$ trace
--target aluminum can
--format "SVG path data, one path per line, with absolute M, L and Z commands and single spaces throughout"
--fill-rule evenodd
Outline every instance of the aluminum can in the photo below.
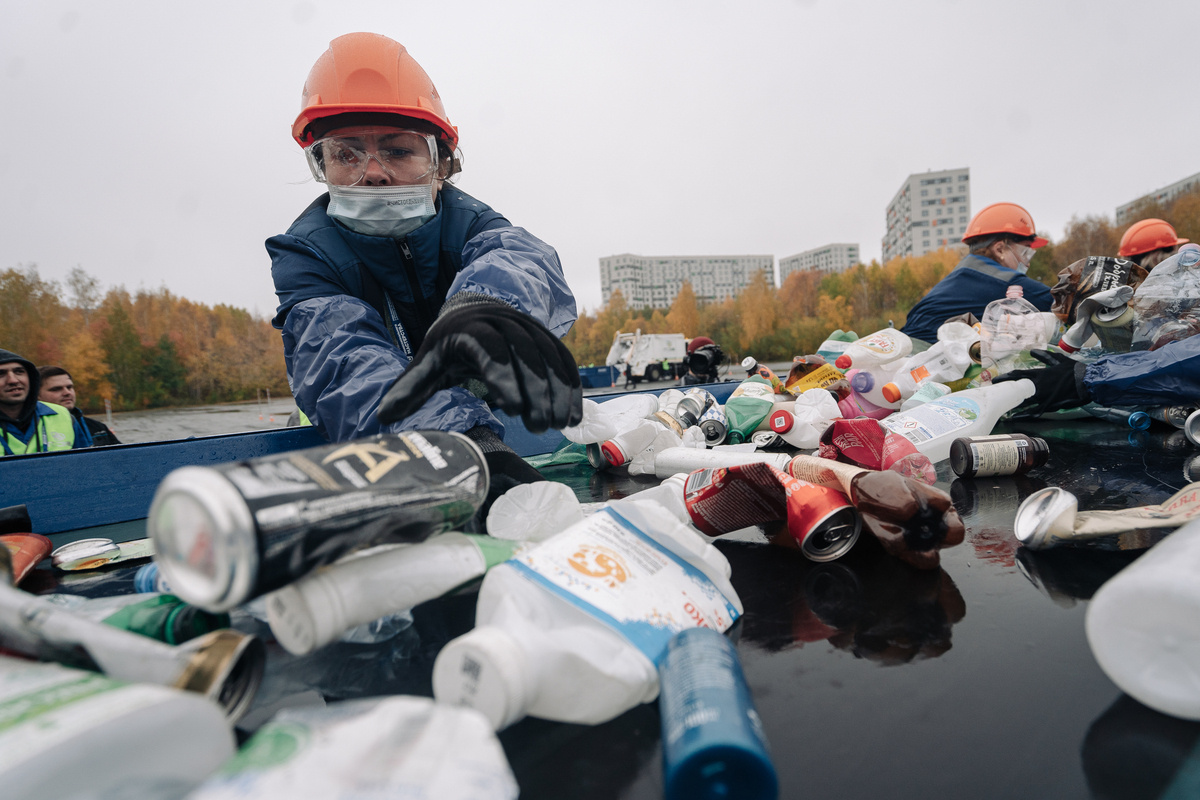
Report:
M 835 560 L 850 550 L 858 539 L 861 529 L 861 515 L 842 493 L 831 488 L 792 478 L 794 483 L 788 485 L 789 510 L 788 527 L 804 555 L 813 561 L 820 562 Z
M 209 611 L 224 611 L 284 585 L 353 550 L 387 542 L 416 542 L 468 522 L 487 496 L 489 478 L 486 463 L 480 449 L 463 434 L 433 431 L 382 435 L 211 467 L 188 466 L 173 471 L 159 484 L 146 523 L 162 576 L 179 598 Z

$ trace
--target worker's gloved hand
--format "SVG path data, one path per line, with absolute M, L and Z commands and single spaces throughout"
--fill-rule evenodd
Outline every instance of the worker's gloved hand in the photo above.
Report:
M 1122 285 L 1092 295 L 1081 301 L 1076 308 L 1076 321 L 1061 338 L 1059 346 L 1070 353 L 1080 349 L 1093 333 L 1092 314 L 1098 311 L 1121 308 L 1127 304 L 1134 294 L 1134 287 Z
M 1083 373 L 1086 365 L 1063 354 L 1037 349 L 1030 351 L 1033 357 L 1047 365 L 1045 368 L 1014 370 L 994 378 L 994 382 L 1025 379 L 1031 380 L 1035 384 L 1036 393 L 1018 408 L 1018 416 L 1034 417 L 1048 412 L 1077 407 L 1089 402 L 1091 396 L 1083 383 Z
M 532 433 L 579 424 L 582 418 L 582 389 L 577 366 L 566 346 L 533 317 L 485 295 L 461 293 L 449 299 L 404 374 L 389 388 L 377 412 L 381 423 L 396 422 L 416 412 L 435 392 L 476 379 L 488 386 L 490 402 L 511 415 L 520 416 Z

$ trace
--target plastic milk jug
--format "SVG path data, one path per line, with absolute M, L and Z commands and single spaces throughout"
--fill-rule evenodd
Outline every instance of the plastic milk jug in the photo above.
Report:
M 728 561 L 713 546 L 656 502 L 629 501 L 607 508 L 491 570 L 480 585 L 475 629 L 447 644 L 435 659 L 432 682 L 436 700 L 477 708 L 500 730 L 528 715 L 565 722 L 598 725 L 637 705 L 654 700 L 658 693 L 657 664 L 675 632 L 703 625 L 723 633 L 742 613 L 741 603 L 728 578 Z

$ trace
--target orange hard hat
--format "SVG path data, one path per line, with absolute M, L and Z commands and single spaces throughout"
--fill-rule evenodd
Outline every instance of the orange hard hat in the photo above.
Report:
M 1029 246 L 1036 249 L 1048 244 L 1047 240 L 1037 236 L 1031 215 L 1021 206 L 1011 203 L 1002 202 L 989 205 L 977 213 L 970 222 L 962 239 L 963 242 L 985 235 L 1010 234 L 1020 237 L 1035 237 Z
M 428 76 L 402 45 L 385 36 L 371 33 L 352 33 L 335 38 L 310 71 L 302 92 L 302 108 L 292 127 L 292 135 L 303 147 L 315 141 L 311 125 L 317 120 L 343 114 L 359 113 L 399 115 L 431 123 L 439 131 L 438 136 L 454 148 L 458 141 L 458 130 L 449 121 L 437 90 Z
M 1123 235 L 1120 243 L 1118 255 L 1123 258 L 1129 258 L 1163 248 L 1189 243 L 1188 239 L 1179 239 L 1173 226 L 1161 219 L 1151 218 L 1139 221 L 1130 226 Z

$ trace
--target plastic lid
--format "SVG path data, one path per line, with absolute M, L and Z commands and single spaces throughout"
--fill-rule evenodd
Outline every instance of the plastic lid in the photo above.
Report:
M 861 393 L 865 393 L 871 391 L 875 385 L 875 381 L 873 375 L 866 371 L 857 371 L 850 379 L 850 383 L 853 389 Z
M 884 398 L 890 403 L 899 402 L 902 398 L 902 394 L 900 389 L 895 383 L 889 382 L 882 387 L 881 391 Z
M 51 555 L 52 566 L 67 571 L 92 569 L 109 563 L 120 555 L 121 549 L 113 540 L 105 538 L 90 538 L 75 541 L 61 546 L 54 550 Z
M 527 660 L 516 640 L 503 629 L 485 625 L 474 629 L 448 643 L 437 656 L 433 668 L 432 681 L 434 696 L 438 702 L 467 706 L 480 711 L 489 721 L 495 730 L 501 730 L 524 717 L 530 698 L 527 693 L 525 676 L 530 673 Z
M 836 358 L 834 362 L 835 366 L 843 370 L 850 368 L 853 362 L 852 358 L 846 354 L 843 353 Z
M 1152 418 L 1146 412 L 1140 411 L 1134 411 L 1129 416 L 1127 422 L 1130 428 L 1137 431 L 1145 430 L 1151 426 Z M 1192 438 L 1191 434 L 1188 434 L 1189 438 Z M 1185 427 L 1185 433 L 1188 431 Z
M 772 412 L 769 419 L 769 425 L 772 431 L 776 433 L 786 433 L 794 426 L 794 415 L 785 409 L 779 409 Z
M 601 444 L 600 448 L 606 460 L 613 466 L 620 466 L 626 463 L 625 455 L 618 444 L 612 440 L 608 440 Z

